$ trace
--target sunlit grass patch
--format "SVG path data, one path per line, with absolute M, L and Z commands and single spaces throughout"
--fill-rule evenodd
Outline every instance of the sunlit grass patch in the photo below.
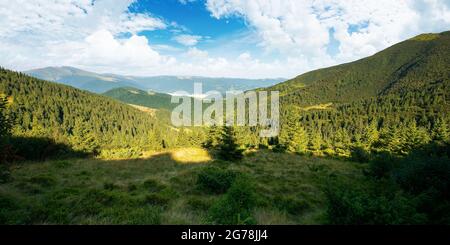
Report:
M 209 162 L 213 159 L 212 158 L 208 151 L 205 150 L 200 148 L 183 148 L 181 149 L 175 150 L 171 152 L 171 156 L 174 161 L 185 164 L 196 163 L 205 163 Z

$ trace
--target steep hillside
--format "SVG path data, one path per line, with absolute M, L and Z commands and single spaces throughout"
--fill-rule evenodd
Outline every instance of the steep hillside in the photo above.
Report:
M 342 103 L 351 102 L 363 99 L 373 98 L 380 95 L 387 95 L 391 94 L 402 95 L 413 92 L 421 92 L 429 89 L 448 88 L 450 80 L 450 31 L 438 34 L 424 34 L 395 45 L 370 57 L 354 62 L 333 67 L 309 72 L 289 81 L 282 83 L 271 88 L 280 91 L 283 96 L 283 100 L 289 103 L 300 105 L 313 105 L 323 103 Z M 448 94 L 448 90 L 443 92 Z
M 57 143 L 67 145 L 78 151 L 89 153 L 98 153 L 108 150 L 127 148 L 125 154 L 132 155 L 135 148 L 142 150 L 160 149 L 178 144 L 182 140 L 177 137 L 178 133 L 163 122 L 147 113 L 143 113 L 135 108 L 107 97 L 80 90 L 67 86 L 36 79 L 23 74 L 3 69 L 0 69 L 0 94 L 8 97 L 11 102 L 7 108 L 6 114 L 11 115 L 15 118 L 15 125 L 12 133 L 14 137 L 23 137 L 22 148 L 33 150 L 30 144 L 36 138 L 48 138 Z M 45 154 L 45 149 L 36 149 L 38 155 Z
M 154 92 L 147 92 L 137 89 L 129 87 L 125 87 L 123 88 L 119 88 L 108 91 L 103 94 L 104 95 L 118 100 L 126 103 L 135 105 L 144 106 L 149 108 L 158 109 L 172 110 L 176 105 L 171 103 L 171 96 L 167 94 L 158 93 Z

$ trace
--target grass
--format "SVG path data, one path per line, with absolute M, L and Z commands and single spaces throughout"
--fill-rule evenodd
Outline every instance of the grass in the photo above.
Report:
M 342 161 L 286 154 L 279 154 L 266 151 L 251 152 L 241 163 L 227 163 L 214 161 L 200 149 L 182 149 L 178 151 L 152 155 L 147 159 L 123 160 L 73 159 L 74 160 L 21 163 L 10 167 L 10 180 L 0 185 L 0 223 L 7 224 L 210 224 L 209 211 L 225 194 L 207 192 L 198 187 L 198 176 L 203 170 L 212 166 L 240 173 L 247 176 L 254 183 L 256 205 L 251 214 L 257 224 L 326 224 L 326 203 L 324 189 L 329 179 L 339 178 L 350 183 L 359 181 L 362 177 L 361 171 L 362 165 Z M 186 164 L 189 154 L 193 154 L 192 162 L 204 164 Z

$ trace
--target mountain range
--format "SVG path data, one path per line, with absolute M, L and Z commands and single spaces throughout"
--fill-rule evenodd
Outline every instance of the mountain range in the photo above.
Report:
M 218 91 L 222 93 L 231 90 L 240 90 L 244 91 L 258 88 L 271 86 L 286 80 L 282 78 L 276 79 L 252 79 L 230 78 L 218 78 L 191 76 L 158 76 L 148 77 L 126 76 L 111 74 L 100 74 L 86 71 L 72 67 L 65 67 L 50 67 L 26 71 L 24 73 L 37 78 L 55 82 L 96 93 L 103 93 L 115 88 L 127 87 L 131 87 L 143 90 L 149 90 L 161 93 L 174 93 L 180 91 L 185 91 L 193 95 L 194 83 L 202 83 L 204 91 Z

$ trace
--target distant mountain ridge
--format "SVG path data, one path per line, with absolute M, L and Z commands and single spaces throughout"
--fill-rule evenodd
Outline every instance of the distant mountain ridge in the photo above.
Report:
M 86 71 L 72 67 L 46 67 L 48 68 L 37 69 L 24 72 L 31 76 L 41 79 L 56 82 L 97 93 L 103 93 L 115 88 L 128 87 L 133 87 L 142 90 L 150 90 L 162 93 L 173 93 L 179 91 L 184 91 L 193 94 L 194 83 L 203 83 L 203 91 L 210 91 L 214 90 L 223 93 L 230 90 L 249 90 L 264 87 L 269 87 L 286 80 L 282 78 L 276 79 L 252 79 L 230 78 L 216 78 L 192 76 L 154 76 L 148 77 L 126 76 L 111 74 L 100 74 Z

